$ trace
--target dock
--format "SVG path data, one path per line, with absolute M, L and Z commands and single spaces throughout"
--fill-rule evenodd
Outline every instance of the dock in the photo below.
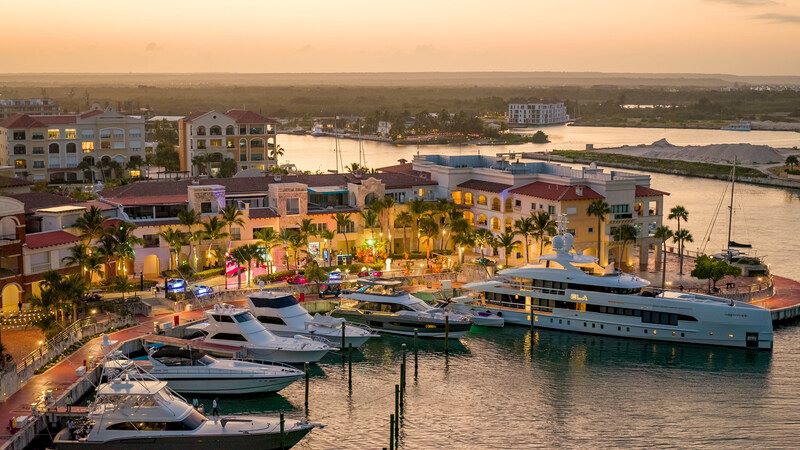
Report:
M 767 309 L 771 312 L 773 322 L 778 323 L 797 319 L 800 315 L 800 282 L 779 276 L 773 276 L 774 293 L 771 297 L 761 300 L 752 301 L 751 303 Z

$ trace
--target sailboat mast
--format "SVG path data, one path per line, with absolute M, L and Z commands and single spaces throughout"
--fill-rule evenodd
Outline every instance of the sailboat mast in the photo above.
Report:
M 735 156 L 732 171 L 731 182 L 732 180 L 731 189 L 731 196 L 729 208 L 729 218 L 727 250 L 729 257 L 729 259 L 731 255 L 731 251 L 730 246 L 732 235 L 732 222 L 733 218 L 734 198 L 735 179 L 736 173 L 736 165 L 737 161 Z

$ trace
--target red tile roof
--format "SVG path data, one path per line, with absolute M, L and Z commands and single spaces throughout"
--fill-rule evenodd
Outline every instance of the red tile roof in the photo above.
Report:
M 79 203 L 69 197 L 43 192 L 27 192 L 29 193 L 10 194 L 6 195 L 22 202 L 25 206 L 25 210 L 26 214 L 31 214 L 39 209 L 65 205 L 73 205 Z
M 16 114 L 7 118 L 0 123 L 0 127 L 7 128 L 35 128 L 47 126 L 45 124 L 39 121 L 35 118 L 29 115 L 25 114 Z
M 30 181 L 19 178 L 13 177 L 0 176 L 0 188 L 4 188 L 28 186 L 35 184 Z
M 604 197 L 590 188 L 585 186 L 563 185 L 537 181 L 511 190 L 512 193 L 551 200 L 561 201 L 578 200 L 586 200 L 603 199 Z M 577 187 L 582 187 L 582 195 L 578 195 Z
M 96 207 L 102 211 L 108 211 L 117 209 L 117 206 L 108 203 L 103 201 L 97 200 L 91 200 L 79 204 L 87 208 L 87 210 L 92 207 Z
M 670 195 L 668 192 L 656 190 L 646 186 L 636 185 L 635 190 L 635 197 L 652 197 L 659 196 Z
M 402 163 L 404 164 L 399 164 L 380 168 L 376 169 L 380 172 L 391 173 L 399 173 L 411 175 L 424 178 L 430 178 L 430 173 L 418 171 L 413 169 L 413 163 Z
M 57 231 L 52 231 L 28 234 L 26 235 L 25 246 L 31 249 L 36 249 L 78 242 L 80 237 L 62 230 L 55 230 Z
M 192 112 L 185 116 L 183 120 L 189 121 L 193 120 L 205 114 L 210 111 L 201 111 L 197 112 Z
M 71 124 L 77 123 L 77 115 L 47 115 L 45 116 L 33 116 L 36 120 L 46 125 Z
M 244 124 L 276 123 L 275 120 L 266 118 L 257 113 L 251 111 L 238 109 L 231 109 L 224 113 L 233 118 L 237 123 Z
M 80 118 L 89 118 L 98 115 L 103 114 L 105 111 L 101 109 L 96 109 L 88 111 L 87 111 L 81 114 L 80 113 Z
M 112 200 L 125 206 L 135 206 L 158 205 L 180 204 L 188 202 L 188 193 L 173 195 L 171 194 L 159 195 L 137 196 L 139 195 L 124 197 L 124 200 L 117 198 L 112 198 Z
M 512 187 L 511 185 L 493 182 L 471 179 L 466 181 L 459 184 L 458 187 L 466 189 L 479 190 L 479 191 L 499 193 L 503 191 Z

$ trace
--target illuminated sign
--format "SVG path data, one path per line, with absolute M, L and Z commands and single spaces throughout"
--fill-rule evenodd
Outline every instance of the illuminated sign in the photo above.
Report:
M 588 301 L 588 297 L 585 295 L 581 295 L 573 293 L 570 296 L 570 300 L 580 302 L 584 302 Z

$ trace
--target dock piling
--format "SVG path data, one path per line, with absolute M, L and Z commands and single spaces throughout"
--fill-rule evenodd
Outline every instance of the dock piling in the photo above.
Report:
M 395 432 L 395 415 L 391 413 L 390 418 L 390 439 L 389 448 L 390 450 L 394 450 L 395 446 L 394 442 Z
M 284 414 L 280 412 L 280 443 L 281 449 L 285 449 L 286 448 L 285 443 L 285 421 Z
M 415 328 L 414 331 L 414 341 L 413 339 L 414 345 L 414 379 L 417 380 L 418 376 L 418 344 L 417 340 L 418 336 L 418 329 Z
M 352 357 L 353 351 L 352 342 L 348 347 L 348 384 L 349 392 L 352 393 Z
M 346 322 L 342 322 L 341 335 L 341 351 L 344 352 L 345 348 L 346 348 L 345 344 L 346 334 Z M 344 354 L 343 352 L 342 355 L 342 359 L 344 362 Z
M 306 361 L 304 364 L 305 392 L 305 403 L 304 401 L 306 416 L 308 416 L 309 402 L 309 365 Z
M 399 426 L 400 422 L 399 397 L 399 385 L 395 384 L 395 420 L 396 424 L 395 429 L 395 442 L 399 441 Z
M 448 343 L 449 339 L 449 315 L 446 314 L 445 317 L 445 343 L 444 341 L 445 347 L 445 354 L 449 353 Z

